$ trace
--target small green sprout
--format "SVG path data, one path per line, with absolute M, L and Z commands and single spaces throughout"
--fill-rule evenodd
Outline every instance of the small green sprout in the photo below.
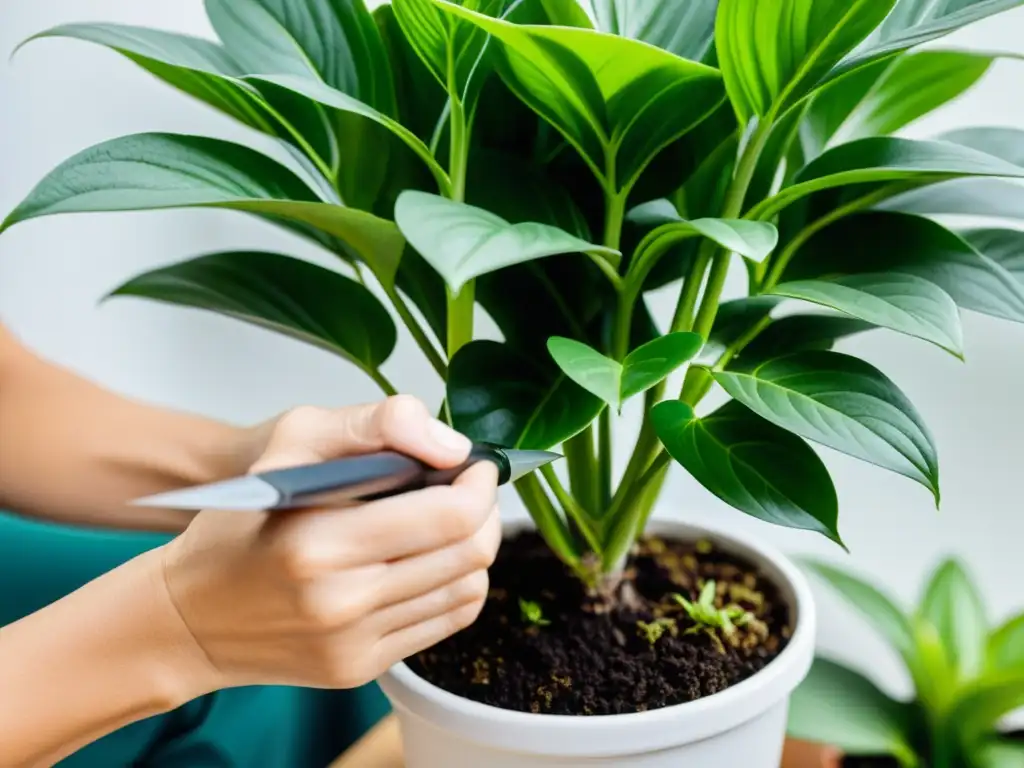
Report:
M 519 605 L 522 619 L 529 624 L 536 626 L 546 626 L 550 624 L 550 620 L 545 618 L 540 604 L 534 601 L 526 600 L 519 598 Z
M 679 594 L 673 594 L 672 598 L 681 605 L 695 625 L 687 629 L 686 634 L 707 633 L 721 653 L 725 649 L 718 635 L 719 630 L 728 638 L 735 633 L 737 626 L 743 627 L 754 618 L 752 614 L 735 604 L 726 605 L 723 609 L 715 606 L 716 584 L 715 580 L 709 580 L 704 585 L 696 602 L 692 602 Z
M 647 640 L 650 645 L 654 646 L 667 629 L 674 637 L 678 632 L 675 620 L 670 618 L 659 618 L 651 622 L 637 621 L 638 634 L 642 637 Z

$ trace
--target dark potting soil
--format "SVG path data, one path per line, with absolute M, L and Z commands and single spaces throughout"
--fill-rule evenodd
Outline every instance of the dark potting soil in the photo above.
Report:
M 413 671 L 435 685 L 464 698 L 507 709 L 538 713 L 577 715 L 623 714 L 655 709 L 702 698 L 739 683 L 762 669 L 785 647 L 791 630 L 788 608 L 780 601 L 776 587 L 748 563 L 714 550 L 708 542 L 677 542 L 648 537 L 639 543 L 627 573 L 627 599 L 612 608 L 588 592 L 579 580 L 551 553 L 537 534 L 528 531 L 506 540 L 490 573 L 492 590 L 480 616 L 472 626 L 406 661 Z M 730 633 L 701 631 L 672 596 L 674 592 L 694 602 L 708 579 L 716 581 L 716 606 L 735 605 L 752 614 Z M 527 619 L 521 601 L 540 606 L 540 622 Z

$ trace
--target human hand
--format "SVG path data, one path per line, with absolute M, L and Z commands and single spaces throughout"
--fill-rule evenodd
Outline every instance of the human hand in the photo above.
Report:
M 495 558 L 501 535 L 496 499 L 497 469 L 487 461 L 468 468 L 451 486 L 434 487 L 342 510 L 322 509 L 269 512 L 201 511 L 184 533 L 163 548 L 163 573 L 169 595 L 201 654 L 200 675 L 207 690 L 250 684 L 277 684 L 332 688 L 352 688 L 375 679 L 391 665 L 434 644 L 474 622 L 482 607 L 488 590 L 487 569 Z M 311 408 L 296 409 L 276 421 L 253 473 L 386 449 L 402 451 L 441 469 L 459 465 L 469 456 L 470 441 L 431 417 L 421 401 L 398 395 L 378 404 L 329 411 Z

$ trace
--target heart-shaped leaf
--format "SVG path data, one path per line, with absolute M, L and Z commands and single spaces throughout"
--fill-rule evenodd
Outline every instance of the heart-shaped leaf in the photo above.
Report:
M 447 384 L 447 397 L 455 428 L 473 440 L 492 443 L 506 447 L 546 450 L 576 435 L 588 426 L 604 408 L 604 404 L 555 368 L 541 365 L 504 344 L 481 339 L 463 346 L 451 360 Z
M 589 0 L 599 30 L 619 36 L 642 41 L 663 49 L 683 58 L 695 61 L 704 61 L 709 53 L 714 34 L 717 0 L 689 0 L 683 3 L 676 0 Z
M 1024 289 L 1014 276 L 994 260 L 974 249 L 964 240 L 935 222 L 925 218 L 895 212 L 864 212 L 844 218 L 815 235 L 801 249 L 785 273 L 785 279 L 797 280 L 824 276 L 881 272 L 912 274 L 933 283 L 949 294 L 959 307 L 1018 322 L 1024 322 Z
M 970 679 L 979 673 L 984 663 L 988 626 L 985 610 L 981 597 L 962 565 L 953 559 L 948 559 L 937 568 L 925 589 L 920 608 L 920 617 L 931 625 L 938 633 L 947 657 L 958 671 L 962 680 Z
M 740 367 L 746 366 L 806 350 L 831 350 L 837 340 L 873 329 L 874 325 L 856 318 L 819 313 L 789 315 L 775 320 L 741 351 L 736 360 Z
M 396 331 L 391 317 L 373 294 L 359 283 L 333 271 L 299 259 L 268 252 L 221 252 L 206 255 L 141 274 L 115 289 L 110 295 L 144 298 L 164 303 L 210 311 L 280 333 L 344 357 L 372 375 L 389 357 L 396 345 Z
M 803 565 L 812 573 L 820 578 L 855 608 L 906 661 L 912 661 L 916 654 L 916 637 L 913 625 L 903 611 L 887 596 L 872 585 L 847 570 L 817 560 L 802 558 Z
M 924 215 L 966 215 L 980 217 L 1019 219 L 1024 217 L 1024 186 L 1014 181 L 992 178 L 960 178 L 908 191 L 888 199 L 875 206 L 876 210 L 893 211 Z
M 892 137 L 871 137 L 850 142 L 830 149 L 803 168 L 796 176 L 793 184 L 755 206 L 746 214 L 746 218 L 767 220 L 792 203 L 815 192 L 836 187 L 869 182 L 898 181 L 912 181 L 923 184 L 963 176 L 1024 177 L 1024 168 L 970 148 L 946 142 L 916 140 Z
M 599 180 L 611 191 L 629 190 L 653 156 L 712 112 L 725 96 L 719 71 L 637 41 L 588 29 L 508 23 L 443 0 L 431 0 L 448 18 L 464 20 L 493 36 L 492 44 L 499 53 L 498 68 L 509 89 L 546 120 L 556 127 L 584 158 Z
M 705 417 L 695 418 L 692 408 L 682 401 L 670 400 L 657 404 L 650 412 L 651 421 L 659 438 L 672 458 L 680 464 L 707 490 L 731 506 L 756 518 L 777 525 L 820 533 L 838 543 L 842 543 L 837 529 L 838 503 L 835 490 L 827 470 L 817 455 L 803 440 L 759 417 L 738 403 L 731 402 Z
M 630 352 L 621 363 L 605 356 L 585 343 L 562 337 L 554 337 L 548 340 L 548 350 L 558 366 L 569 378 L 605 402 L 619 409 L 630 398 L 656 385 L 689 360 L 700 350 L 703 340 L 696 333 L 680 332 L 659 337 Z
M 395 220 L 403 235 L 444 278 L 453 292 L 457 293 L 465 283 L 476 277 L 508 266 L 557 254 L 581 252 L 591 255 L 598 261 L 618 258 L 618 251 L 589 243 L 553 226 L 535 223 L 512 224 L 489 211 L 428 193 L 413 190 L 404 192 L 399 196 L 395 209 Z
M 253 213 L 275 221 L 301 225 L 337 237 L 345 255 L 365 261 L 385 285 L 392 285 L 405 242 L 393 223 L 361 211 L 322 202 L 298 176 L 282 164 L 250 148 L 222 140 L 175 134 L 139 134 L 107 141 L 76 154 L 51 171 L 0 225 L 0 231 L 26 220 L 59 213 L 150 210 L 193 207 L 225 208 Z
M 808 280 L 788 282 L 775 287 L 772 293 L 812 302 L 832 308 L 873 324 L 929 341 L 961 358 L 963 354 L 963 335 L 957 306 L 951 297 L 934 283 L 912 274 L 883 272 L 844 276 L 821 280 Z
M 914 407 L 893 382 L 871 365 L 857 358 L 833 352 L 807 351 L 763 363 L 746 371 L 724 371 L 713 374 L 716 380 L 728 393 L 766 419 L 807 439 L 913 479 L 931 490 L 938 502 L 939 492 L 936 450 L 930 433 Z
M 985 657 L 986 668 L 991 672 L 1019 668 L 1024 669 L 1024 613 L 1010 618 L 997 628 L 988 638 Z
M 746 124 L 752 116 L 778 115 L 810 91 L 823 76 L 880 24 L 895 4 L 895 0 L 850 0 L 846 2 L 817 2 L 813 0 L 774 0 L 770 4 L 753 0 L 720 0 L 715 32 L 718 60 L 724 76 L 729 95 L 741 124 Z
M 906 765 L 914 765 L 917 759 L 914 749 L 913 717 L 909 707 L 890 698 L 872 682 L 854 670 L 819 656 L 814 661 L 808 675 L 793 693 L 790 703 L 787 728 L 787 736 L 809 742 L 832 745 L 849 756 L 892 756 Z

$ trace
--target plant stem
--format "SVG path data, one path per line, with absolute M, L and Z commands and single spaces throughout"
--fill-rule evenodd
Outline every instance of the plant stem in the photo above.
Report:
M 704 240 L 699 248 L 689 275 L 685 278 L 670 329 L 673 332 L 687 331 L 692 329 L 694 313 L 705 273 L 716 247 L 714 241 Z
M 596 551 L 599 551 L 600 543 L 595 531 L 592 519 L 588 513 L 569 492 L 565 489 L 552 466 L 546 464 L 540 471 L 556 499 L 566 514 L 576 525 L 587 541 L 588 545 Z
M 394 386 L 380 370 L 375 368 L 366 368 L 366 372 L 388 397 L 398 394 L 398 390 Z
M 612 432 L 610 412 L 610 408 L 604 408 L 599 417 L 597 454 L 598 462 L 598 497 L 599 509 L 606 509 L 611 499 L 612 464 Z
M 387 295 L 403 323 L 409 331 L 418 346 L 427 358 L 433 368 L 443 380 L 447 380 L 447 366 L 443 358 L 437 349 L 415 317 L 397 289 L 393 287 L 385 290 Z
M 448 85 L 450 109 L 450 150 L 449 173 L 451 185 L 451 200 L 464 203 L 469 149 L 469 129 L 463 105 L 459 97 L 455 75 L 453 45 L 448 45 Z M 470 280 L 455 295 L 449 288 L 447 302 L 448 315 L 447 319 L 446 350 L 450 361 L 461 347 L 472 340 L 475 300 L 475 282 Z
M 579 547 L 548 497 L 535 474 L 531 473 L 516 481 L 515 486 L 516 490 L 535 523 L 539 532 L 553 552 L 568 565 L 580 573 L 581 553 Z
M 669 459 L 667 452 L 661 451 L 643 473 L 637 481 L 629 486 L 621 499 L 618 514 L 610 514 L 612 528 L 603 553 L 603 567 L 606 573 L 615 573 L 623 568 L 630 549 L 636 537 L 639 515 L 631 514 L 639 498 L 649 485 L 653 483 L 667 466 Z
M 458 294 L 453 294 L 449 288 L 447 304 L 448 309 L 447 326 L 447 353 L 450 361 L 460 348 L 471 341 L 473 337 L 473 319 L 475 304 L 475 284 L 471 281 L 465 284 Z

